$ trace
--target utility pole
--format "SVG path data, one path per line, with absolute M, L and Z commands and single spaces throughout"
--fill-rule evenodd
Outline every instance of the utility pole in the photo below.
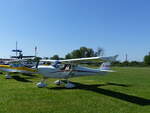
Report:
M 35 57 L 37 57 L 37 46 L 35 46 Z
M 125 56 L 125 60 L 127 63 L 128 59 L 128 54 L 126 52 Z

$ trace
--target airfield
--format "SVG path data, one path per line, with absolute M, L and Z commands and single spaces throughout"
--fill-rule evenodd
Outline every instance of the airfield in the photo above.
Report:
M 24 75 L 16 76 L 18 75 L 13 74 L 13 79 L 8 79 L 6 80 L 4 76 L 0 74 L 0 113 L 150 113 L 150 67 L 141 68 L 121 67 L 117 67 L 112 69 L 118 71 L 114 73 L 110 73 L 105 76 L 98 76 L 82 77 L 69 79 L 77 85 L 77 87 L 73 89 L 67 89 L 62 86 L 56 86 L 53 82 L 57 79 L 48 79 L 46 83 L 50 84 L 45 88 L 37 88 L 36 84 L 41 80 L 41 76 L 39 75 L 32 76 L 32 77 Z

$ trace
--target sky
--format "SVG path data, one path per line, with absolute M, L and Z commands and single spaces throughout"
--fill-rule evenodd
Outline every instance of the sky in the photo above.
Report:
M 119 56 L 118 60 L 125 60 L 125 54 L 128 54 L 128 60 L 133 60 L 142 61 L 144 56 L 150 51 L 150 1 L 148 0 L 0 0 L 0 58 L 7 58 L 15 54 L 10 51 L 15 48 L 15 44 L 17 40 L 19 48 L 23 50 L 24 55 L 34 55 L 34 49 L 36 45 L 38 48 L 38 56 L 43 57 L 47 56 L 48 57 L 53 56 L 55 53 L 63 57 L 68 53 L 83 46 L 95 49 L 99 47 L 103 48 L 105 52 L 105 56 L 110 56 L 118 54 Z

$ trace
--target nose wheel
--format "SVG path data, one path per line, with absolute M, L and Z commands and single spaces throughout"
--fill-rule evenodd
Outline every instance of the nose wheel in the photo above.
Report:
M 6 79 L 11 79 L 12 77 L 7 73 L 5 76 Z
M 47 86 L 48 85 L 42 82 L 38 82 L 40 83 L 37 83 L 37 87 L 39 88 L 43 88 Z
M 47 84 L 43 82 L 47 81 L 46 80 L 46 78 L 43 78 L 43 80 L 41 82 L 37 83 L 37 87 L 39 88 L 43 88 L 47 86 Z
M 58 80 L 54 82 L 54 84 L 59 85 L 65 84 L 63 81 L 59 80 Z
M 67 80 L 67 83 L 60 80 L 58 80 L 54 82 L 55 84 L 61 86 L 59 85 L 65 84 L 65 88 L 70 89 L 76 87 L 75 84 L 72 83 Z
M 66 83 L 65 88 L 70 89 L 76 87 L 75 84 L 71 83 L 67 80 L 67 85 Z

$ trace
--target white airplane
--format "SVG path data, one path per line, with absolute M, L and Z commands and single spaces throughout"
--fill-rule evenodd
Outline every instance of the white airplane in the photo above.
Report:
M 44 76 L 41 82 L 37 83 L 37 87 L 42 88 L 47 86 L 47 84 L 45 82 L 46 79 L 51 78 L 56 78 L 63 79 L 67 80 L 67 84 L 65 84 L 65 87 L 68 88 L 74 88 L 75 86 L 75 84 L 70 83 L 68 79 L 73 77 L 88 76 L 99 74 L 99 75 L 103 75 L 107 73 L 108 72 L 115 72 L 111 70 L 110 69 L 110 62 L 115 61 L 118 55 L 114 56 L 108 57 L 100 57 L 82 58 L 75 59 L 61 60 L 42 60 L 39 62 L 50 62 L 54 64 L 50 65 L 39 65 L 37 66 L 38 72 L 39 73 Z M 100 68 L 96 69 L 85 67 L 83 67 L 77 64 L 81 63 L 80 62 L 98 61 L 96 60 L 101 61 L 99 60 L 105 61 L 101 66 Z M 58 80 L 54 82 L 56 83 L 54 84 L 59 85 L 64 84 L 64 82 L 60 80 Z

